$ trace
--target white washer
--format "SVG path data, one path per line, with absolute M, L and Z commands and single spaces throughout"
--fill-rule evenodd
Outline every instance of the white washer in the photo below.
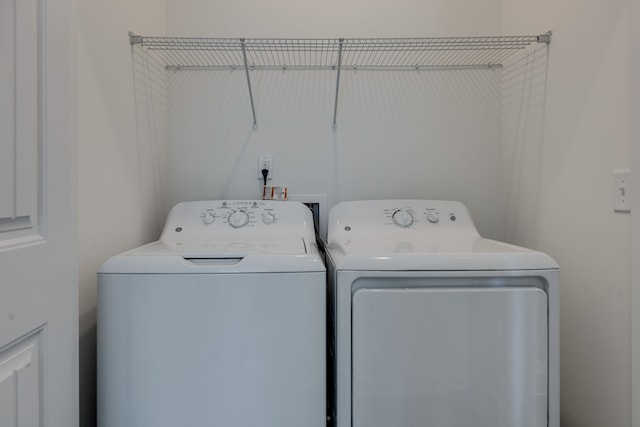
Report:
M 98 286 L 98 427 L 195 427 L 210 426 L 325 427 L 326 420 L 326 271 L 316 245 L 312 217 L 308 208 L 299 202 L 256 201 L 202 201 L 177 204 L 170 212 L 160 240 L 110 259 L 100 268 Z
M 414 200 L 341 202 L 329 212 L 327 256 L 329 291 L 328 305 L 333 332 L 330 347 L 333 369 L 334 416 L 338 427 L 425 427 L 559 427 L 559 382 L 558 265 L 543 253 L 483 238 L 478 233 L 466 208 L 459 202 Z

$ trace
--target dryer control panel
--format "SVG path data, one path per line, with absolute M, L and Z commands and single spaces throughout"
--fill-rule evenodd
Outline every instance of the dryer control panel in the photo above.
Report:
M 328 238 L 329 243 L 333 239 L 363 237 L 374 235 L 399 235 L 407 232 L 416 237 L 422 233 L 427 233 L 431 236 L 442 234 L 466 235 L 471 238 L 479 235 L 467 209 L 462 203 L 454 201 L 422 200 L 374 200 L 368 201 L 341 202 L 330 211 L 329 217 L 330 231 Z
M 283 237 L 290 235 L 302 236 L 313 232 L 313 221 L 311 213 L 307 207 L 299 202 L 285 201 L 239 200 L 223 200 L 219 201 L 201 201 L 180 203 L 173 207 L 168 216 L 161 239 L 178 238 L 182 239 L 189 238 L 200 239 L 214 237 L 218 239 L 226 237 L 237 239 L 244 236 L 252 239 L 263 238 L 268 236 Z

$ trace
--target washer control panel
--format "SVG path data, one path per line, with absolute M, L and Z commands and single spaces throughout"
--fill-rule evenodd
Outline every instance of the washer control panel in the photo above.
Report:
M 330 211 L 329 221 L 331 234 L 335 236 L 341 234 L 345 238 L 378 234 L 385 234 L 410 233 L 417 235 L 422 232 L 431 234 L 438 233 L 459 233 L 473 235 L 478 234 L 467 209 L 462 203 L 454 201 L 422 200 L 374 200 L 368 201 L 341 202 Z M 328 236 L 329 242 L 332 236 Z
M 199 216 L 203 224 L 207 225 L 211 225 L 215 223 L 221 223 L 235 229 L 263 224 L 270 225 L 278 223 L 277 207 L 273 206 L 267 206 L 266 202 L 251 201 L 247 202 L 237 201 L 223 201 L 216 204 L 204 207 Z
M 238 200 L 224 200 L 222 201 L 203 201 L 178 203 L 169 213 L 162 237 L 177 237 L 184 238 L 188 236 L 199 238 L 210 236 L 224 236 L 257 235 L 285 233 L 292 228 L 298 229 L 298 233 L 308 228 L 313 231 L 313 221 L 310 210 L 301 203 L 288 201 Z

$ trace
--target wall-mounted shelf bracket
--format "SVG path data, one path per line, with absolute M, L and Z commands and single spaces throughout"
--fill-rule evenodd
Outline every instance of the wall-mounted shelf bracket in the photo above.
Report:
M 139 35 L 135 35 L 133 32 L 129 32 L 129 36 L 130 42 L 131 45 L 140 44 L 142 44 L 143 40 L 143 37 Z
M 552 31 L 549 31 L 541 35 L 537 36 L 537 42 L 539 43 L 543 43 L 550 44 L 551 41 Z

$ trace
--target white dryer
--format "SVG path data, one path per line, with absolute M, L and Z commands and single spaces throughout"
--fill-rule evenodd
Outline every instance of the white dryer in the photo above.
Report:
M 204 201 L 177 204 L 170 212 L 160 240 L 109 259 L 100 269 L 98 279 L 98 427 L 201 427 L 206 426 L 325 427 L 326 421 L 326 271 L 316 245 L 312 216 L 308 208 L 297 202 L 256 201 Z
M 558 265 L 543 253 L 483 238 L 478 233 L 466 208 L 459 202 L 415 200 L 341 202 L 330 211 L 328 230 L 327 265 L 329 272 L 330 351 L 333 371 L 334 416 L 338 427 L 559 427 L 559 336 Z

